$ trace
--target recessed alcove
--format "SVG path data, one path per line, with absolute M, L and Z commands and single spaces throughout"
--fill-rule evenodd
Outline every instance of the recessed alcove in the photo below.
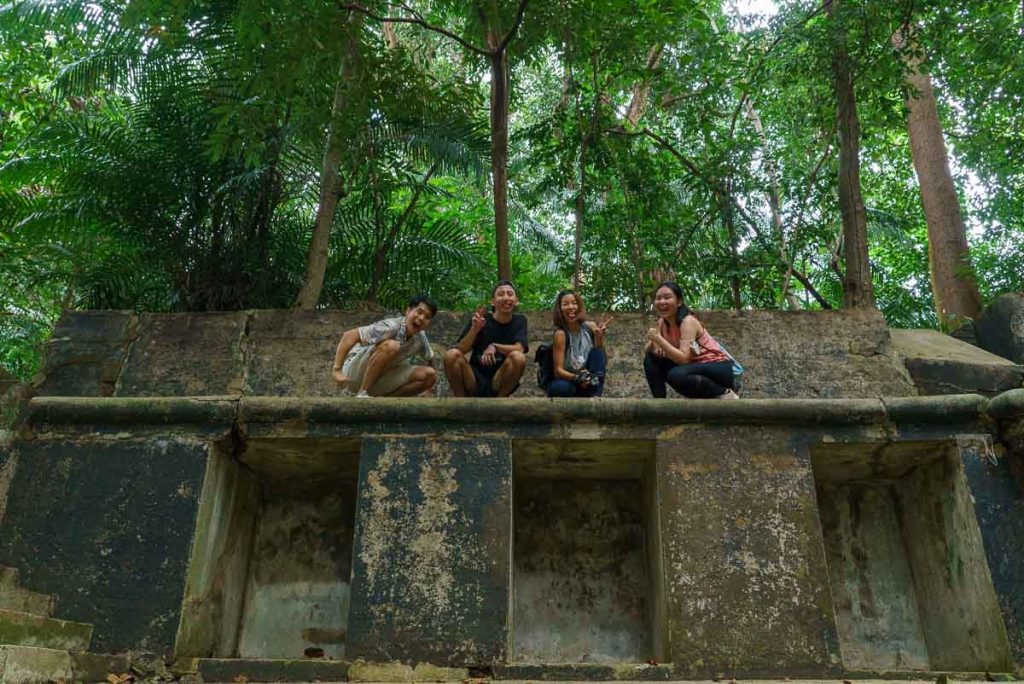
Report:
M 512 659 L 519 662 L 589 663 L 669 661 L 663 611 L 664 602 L 653 442 L 606 440 L 524 440 L 513 443 L 514 474 Z
M 344 657 L 348 615 L 360 441 L 349 439 L 316 439 L 284 440 L 266 439 L 249 441 L 236 459 L 223 451 L 211 457 L 200 505 L 196 537 L 176 651 L 178 655 L 256 658 Z
M 1010 667 L 1008 644 L 971 500 L 955 444 L 946 442 L 910 442 L 906 443 L 822 445 L 811 450 L 818 504 L 844 668 L 853 670 L 997 671 Z

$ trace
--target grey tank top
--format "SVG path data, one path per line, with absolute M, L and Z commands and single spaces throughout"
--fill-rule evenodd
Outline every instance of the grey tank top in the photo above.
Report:
M 593 348 L 592 332 L 585 323 L 580 323 L 580 330 L 574 333 L 567 328 L 563 329 L 567 338 L 563 365 L 565 369 L 573 372 L 581 370 L 585 367 L 589 353 Z

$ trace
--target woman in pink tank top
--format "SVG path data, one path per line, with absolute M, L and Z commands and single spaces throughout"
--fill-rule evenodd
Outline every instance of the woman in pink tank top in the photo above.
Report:
M 666 384 L 687 398 L 737 399 L 732 368 L 732 360 L 701 323 L 683 303 L 681 288 L 675 282 L 663 282 L 655 289 L 654 308 L 659 318 L 657 326 L 647 331 L 648 342 L 645 347 L 644 368 L 647 381 L 653 396 L 657 398 L 665 398 L 667 394 Z

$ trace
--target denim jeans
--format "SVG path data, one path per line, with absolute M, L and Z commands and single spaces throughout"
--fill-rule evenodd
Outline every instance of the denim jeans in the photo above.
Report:
M 596 386 L 592 385 L 584 389 L 579 387 L 572 381 L 559 378 L 554 379 L 549 382 L 547 390 L 548 397 L 555 397 L 568 398 L 575 397 L 588 398 L 602 395 L 605 383 L 606 356 L 603 348 L 595 347 L 589 352 L 585 368 L 603 379 Z

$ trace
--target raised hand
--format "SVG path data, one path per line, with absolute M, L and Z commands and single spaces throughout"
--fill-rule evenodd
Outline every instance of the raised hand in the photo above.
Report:
M 602 316 L 602 319 L 596 324 L 595 333 L 595 342 L 603 342 L 604 337 L 608 326 L 614 318 L 610 316 Z
M 477 333 L 482 330 L 486 323 L 486 317 L 485 308 L 482 306 L 478 306 L 473 315 L 471 323 L 472 330 Z

